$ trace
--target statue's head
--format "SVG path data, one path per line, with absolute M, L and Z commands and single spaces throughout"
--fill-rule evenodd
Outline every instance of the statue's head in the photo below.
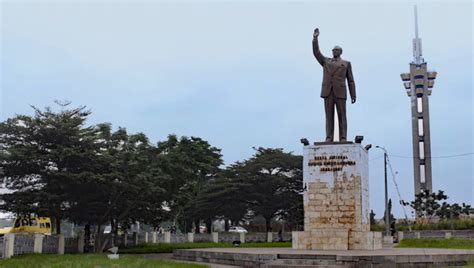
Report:
M 337 58 L 338 56 L 339 58 L 342 53 L 342 48 L 340 46 L 336 46 L 332 49 L 333 55 L 333 57 Z

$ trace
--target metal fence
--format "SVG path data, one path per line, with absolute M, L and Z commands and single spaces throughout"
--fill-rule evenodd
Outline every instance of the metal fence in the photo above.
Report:
M 50 235 L 52 236 L 45 236 L 43 237 L 42 246 L 42 253 L 56 254 L 58 253 L 59 241 L 59 236 L 55 235 Z
M 0 258 L 3 259 L 4 251 L 4 237 L 0 237 Z
M 148 232 L 150 233 L 140 233 L 116 235 L 110 234 L 104 234 L 101 238 L 101 243 L 107 243 L 103 248 L 107 249 L 113 246 L 124 247 L 126 242 L 126 246 L 132 246 L 145 243 L 159 243 L 208 242 L 218 242 L 231 243 L 235 241 L 248 242 L 291 241 L 291 233 L 248 233 L 244 234 L 223 232 L 217 233 L 183 234 L 159 233 Z M 8 258 L 15 255 L 34 253 L 56 254 L 71 253 L 78 253 L 83 252 L 84 242 L 84 237 L 82 233 L 77 237 L 65 237 L 61 235 L 51 235 L 47 236 L 43 235 L 23 234 L 7 234 L 0 238 L 0 258 Z M 455 238 L 470 239 L 474 240 L 474 230 L 421 230 L 419 231 L 410 231 L 398 232 L 399 239 L 408 238 Z M 93 237 L 92 241 L 97 242 Z
M 233 233 L 211 233 L 193 234 L 157 233 L 150 232 L 146 233 L 138 233 L 117 235 L 109 234 L 102 234 L 99 242 L 94 235 L 90 238 L 91 245 L 85 245 L 86 240 L 82 232 L 76 237 L 65 237 L 61 235 L 23 234 L 7 234 L 3 237 L 0 237 L 0 258 L 8 258 L 17 255 L 32 253 L 53 254 L 76 253 L 82 253 L 86 248 L 90 252 L 95 251 L 96 247 L 107 249 L 113 246 L 117 246 L 122 248 L 126 246 L 132 246 L 145 243 L 174 243 L 197 242 L 220 242 L 231 243 L 235 241 L 248 242 L 265 242 L 271 239 L 278 242 L 283 236 L 285 241 L 291 241 L 291 233 L 286 233 L 280 236 L 276 233 L 272 234 L 262 233 L 251 233 L 247 234 Z
M 402 231 L 404 232 L 399 231 L 398 234 L 399 239 L 408 238 L 441 238 L 439 239 L 448 238 L 456 238 L 474 240 L 474 230 L 416 230 L 414 231 Z
M 68 237 L 63 240 L 65 240 L 64 247 L 64 252 L 67 253 L 78 253 L 79 239 L 78 237 Z
M 15 236 L 13 252 L 14 255 L 18 255 L 32 253 L 34 252 L 34 236 L 30 235 L 17 235 Z

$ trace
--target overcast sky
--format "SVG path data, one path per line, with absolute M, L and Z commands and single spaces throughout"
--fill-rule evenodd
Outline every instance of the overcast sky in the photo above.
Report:
M 328 57 L 334 44 L 342 46 L 344 59 L 351 61 L 357 89 L 357 104 L 347 104 L 349 139 L 359 134 L 365 137 L 364 143 L 383 146 L 388 150 L 402 197 L 411 201 L 413 194 L 413 176 L 410 103 L 400 78 L 400 73 L 409 71 L 409 64 L 412 60 L 412 39 L 414 35 L 413 4 L 418 3 L 420 36 L 423 40 L 423 53 L 429 68 L 438 72 L 430 103 L 433 168 L 433 188 L 445 190 L 451 202 L 474 202 L 473 155 L 445 158 L 436 157 L 473 153 L 473 5 L 471 1 L 343 1 L 287 2 L 227 1 L 223 2 L 103 1 L 1 1 L 1 121 L 18 114 L 32 114 L 31 104 L 40 107 L 52 105 L 54 100 L 71 100 L 74 106 L 85 105 L 93 111 L 89 124 L 109 122 L 115 127 L 126 127 L 129 132 L 144 132 L 154 143 L 172 134 L 201 137 L 221 149 L 226 165 L 253 155 L 253 146 L 280 147 L 298 154 L 303 153 L 299 138 L 306 137 L 311 141 L 322 141 L 325 137 L 323 100 L 319 97 L 323 71 L 312 55 L 311 46 L 313 28 L 320 27 L 320 43 L 323 53 Z M 370 190 L 371 206 L 379 217 L 383 217 L 383 159 L 381 150 L 373 148 L 370 152 Z M 403 216 L 396 190 L 390 176 L 389 194 L 393 201 L 396 216 Z

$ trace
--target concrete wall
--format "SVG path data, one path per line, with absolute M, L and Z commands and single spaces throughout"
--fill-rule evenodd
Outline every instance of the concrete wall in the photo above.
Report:
M 127 238 L 126 246 L 132 246 L 138 244 L 149 243 L 153 243 L 153 232 L 148 232 L 148 236 L 143 232 L 141 233 L 136 233 L 126 234 L 126 240 Z M 175 234 L 169 233 L 169 241 L 166 241 L 166 237 L 165 233 L 155 233 L 156 243 L 184 243 L 189 242 L 188 234 Z M 113 246 L 117 246 L 121 247 L 125 246 L 124 243 L 125 235 L 116 235 L 113 244 L 111 234 L 105 234 L 101 236 L 102 242 L 108 241 L 105 249 L 111 248 Z M 218 234 L 218 241 L 231 243 L 234 241 L 240 241 L 240 234 L 237 233 L 222 232 Z M 249 233 L 245 235 L 245 242 L 267 242 L 267 233 Z M 193 242 L 214 242 L 212 234 L 206 233 L 200 234 L 193 234 Z M 283 233 L 282 235 L 283 241 L 291 241 L 291 233 Z M 273 241 L 279 241 L 278 233 L 272 233 Z
M 267 240 L 267 234 L 265 233 L 247 233 L 245 236 L 245 242 L 266 242 Z
M 189 242 L 189 238 L 194 242 L 220 242 L 231 243 L 235 241 L 240 241 L 242 238 L 246 240 L 240 242 L 266 242 L 269 237 L 275 241 L 279 241 L 278 233 L 256 233 L 250 233 L 246 234 L 222 232 L 210 234 L 206 233 L 202 234 L 193 234 L 190 236 L 187 234 L 173 234 L 169 233 L 165 234 L 153 233 L 149 232 L 147 236 L 145 233 L 137 233 L 112 236 L 112 234 L 104 234 L 101 238 L 102 241 L 108 241 L 105 250 L 113 246 L 123 247 L 126 239 L 127 246 L 133 246 L 137 244 L 141 244 L 146 242 L 153 243 L 153 236 L 156 236 L 155 243 L 182 243 Z M 7 243 L 5 237 L 0 237 L 0 258 L 32 253 L 52 254 L 79 253 L 83 252 L 84 241 L 83 233 L 78 237 L 65 237 L 62 235 L 55 235 L 47 236 L 39 234 L 9 234 Z M 291 241 L 291 233 L 282 233 L 283 241 Z
M 14 244 L 13 255 L 18 255 L 25 254 L 34 253 L 34 236 L 30 235 L 26 235 L 16 234 L 15 237 Z
M 68 237 L 66 238 L 65 239 L 65 244 L 64 253 L 78 253 L 79 239 L 75 237 Z
M 198 234 L 194 234 L 194 242 L 212 242 L 212 235 L 207 233 L 202 233 Z
M 145 239 L 145 235 L 146 237 L 145 233 L 138 233 L 137 236 L 138 240 L 138 244 L 141 244 L 146 242 Z
M 187 242 L 187 234 L 171 234 L 171 243 L 183 243 Z
M 219 242 L 224 242 L 231 243 L 235 241 L 240 241 L 240 234 L 238 233 L 231 233 L 227 232 L 229 233 L 219 233 L 218 238 Z
M 76 238 L 70 238 L 66 240 L 63 235 L 57 235 L 47 236 L 40 234 L 6 234 L 2 237 L 0 237 L 0 258 L 9 258 L 16 255 L 39 253 L 64 254 L 66 248 L 71 253 L 75 253 L 79 252 L 78 239 Z
M 282 236 L 283 242 L 291 242 L 292 240 L 292 233 L 290 232 L 289 232 L 282 233 Z M 279 242 L 279 236 L 277 232 L 274 232 L 273 235 L 273 241 L 275 242 Z
M 15 235 L 9 235 L 10 243 L 13 239 L 12 247 L 7 249 L 9 243 L 5 243 L 5 237 L 0 237 L 0 258 L 22 254 L 35 253 L 51 254 L 72 253 L 79 253 L 80 242 L 78 237 L 70 237 L 66 238 L 56 235 L 48 236 L 36 235 L 36 241 L 37 245 L 35 245 L 35 235 L 13 234 Z M 405 238 L 451 238 L 474 239 L 474 230 L 422 230 L 424 231 L 398 232 L 399 237 L 401 235 Z M 219 242 L 231 243 L 234 241 L 240 241 L 241 237 L 240 233 L 234 233 L 222 232 L 217 234 Z M 269 237 L 267 233 L 247 233 L 245 236 L 245 242 L 266 242 Z M 127 234 L 127 238 L 128 246 L 133 246 L 136 242 L 140 243 L 144 243 L 145 239 L 145 233 L 139 233 L 136 237 L 132 234 Z M 188 242 L 188 234 L 170 234 L 170 243 L 181 243 Z M 213 234 L 193 234 L 193 238 L 194 242 L 213 242 Z M 115 245 L 123 248 L 124 235 L 115 236 Z M 156 233 L 156 243 L 164 243 L 165 235 Z M 283 241 L 291 241 L 291 233 L 282 233 Z M 110 248 L 112 244 L 111 235 L 106 233 L 102 239 L 109 239 L 109 244 L 106 248 Z M 278 233 L 272 233 L 271 237 L 273 241 L 279 241 Z M 148 243 L 152 243 L 153 233 L 148 233 Z M 61 242 L 62 238 L 64 242 Z
M 163 243 L 165 239 L 164 238 L 164 233 L 160 233 L 158 234 L 157 235 L 157 242 Z
M 0 259 L 2 259 L 4 254 L 4 237 L 0 237 Z
M 218 242 L 231 243 L 235 241 L 240 241 L 240 233 L 220 232 L 218 235 Z M 241 242 L 267 242 L 268 237 L 267 233 L 249 233 L 245 234 L 245 241 Z M 194 242 L 213 242 L 212 234 L 206 233 L 202 233 L 200 234 L 193 234 L 193 238 Z M 171 243 L 181 243 L 188 242 L 187 235 L 183 234 L 171 234 Z M 282 241 L 288 242 L 292 240 L 292 233 L 282 233 Z M 277 232 L 275 232 L 271 235 L 273 243 L 279 241 L 279 237 Z
M 59 241 L 59 237 L 54 235 L 50 235 L 52 236 L 44 236 L 42 246 L 42 253 L 44 253 L 57 254 L 58 252 Z
M 403 237 L 404 238 L 452 238 L 469 239 L 474 240 L 474 230 L 422 230 L 416 231 L 407 231 L 399 232 L 398 231 L 399 237 L 401 232 Z

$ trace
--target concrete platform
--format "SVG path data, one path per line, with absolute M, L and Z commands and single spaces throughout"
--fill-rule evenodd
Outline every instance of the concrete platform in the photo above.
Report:
M 173 254 L 171 253 L 149 253 L 147 254 L 120 254 L 121 256 L 125 256 L 142 257 L 148 259 L 158 260 L 173 261 L 181 263 L 192 264 L 206 265 L 210 268 L 236 268 L 241 266 L 227 265 L 212 263 L 206 263 L 191 261 L 186 261 L 173 259 Z
M 296 250 L 288 248 L 212 248 L 206 249 L 174 250 L 173 259 L 210 263 L 240 266 L 245 267 L 321 267 L 391 267 L 458 267 L 466 264 L 470 261 L 474 261 L 474 250 L 434 249 L 421 249 L 417 248 L 403 249 L 394 248 L 390 249 L 370 250 L 352 250 L 348 251 L 330 250 L 321 251 L 311 250 Z

